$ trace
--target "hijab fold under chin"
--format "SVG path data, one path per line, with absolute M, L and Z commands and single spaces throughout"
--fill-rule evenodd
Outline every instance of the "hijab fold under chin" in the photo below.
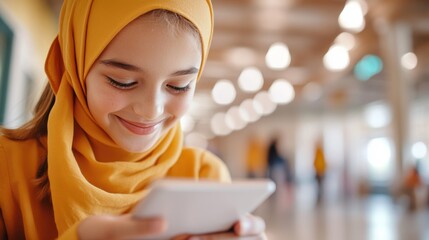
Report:
M 52 88 L 56 96 L 56 100 L 49 117 L 48 126 L 48 172 L 55 218 L 59 235 L 72 225 L 90 215 L 111 213 L 118 214 L 129 210 L 145 193 L 145 187 L 152 181 L 165 175 L 168 170 L 178 159 L 182 150 L 182 135 L 179 124 L 172 128 L 150 149 L 143 153 L 132 153 L 121 150 L 111 138 L 96 124 L 89 111 L 86 100 L 85 79 L 92 65 L 115 35 L 130 22 L 145 13 L 155 9 L 166 9 L 182 15 L 194 24 L 199 31 L 203 47 L 201 69 L 203 68 L 212 37 L 213 25 L 212 7 L 210 1 L 197 0 L 65 0 L 61 12 L 59 34 L 52 44 L 46 60 L 45 69 Z

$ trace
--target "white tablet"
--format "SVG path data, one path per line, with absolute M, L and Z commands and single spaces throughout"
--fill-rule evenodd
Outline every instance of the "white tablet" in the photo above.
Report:
M 266 179 L 233 181 L 232 183 L 222 183 L 210 181 L 200 181 L 180 179 L 163 179 L 155 182 L 151 185 L 151 189 L 147 197 L 136 205 L 133 211 L 134 216 L 139 218 L 158 216 L 164 217 L 167 221 L 168 225 L 167 231 L 163 235 L 144 238 L 141 239 L 167 239 L 182 234 L 200 234 L 226 231 L 230 229 L 237 220 L 254 210 L 275 191 L 275 184 L 270 180 Z

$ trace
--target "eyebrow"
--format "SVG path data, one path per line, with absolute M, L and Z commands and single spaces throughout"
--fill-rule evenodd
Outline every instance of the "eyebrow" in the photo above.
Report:
M 140 72 L 144 72 L 144 70 L 134 65 L 119 61 L 111 59 L 106 59 L 108 60 L 101 60 L 101 63 L 105 65 L 122 69 L 129 71 Z M 178 76 L 185 75 L 194 74 L 199 72 L 199 69 L 195 67 L 190 67 L 190 68 L 182 70 L 179 70 L 169 75 L 172 76 Z

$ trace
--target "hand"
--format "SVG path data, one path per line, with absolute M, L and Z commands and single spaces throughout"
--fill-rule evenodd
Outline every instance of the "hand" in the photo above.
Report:
M 235 223 L 233 228 L 235 233 L 239 236 L 253 236 L 262 234 L 265 235 L 264 233 L 265 229 L 265 221 L 261 218 L 250 214 L 241 219 L 236 223 Z
M 151 235 L 160 234 L 166 230 L 166 222 L 161 218 L 155 218 L 137 219 L 128 214 L 118 216 L 108 215 L 90 216 L 81 222 L 78 227 L 78 235 L 80 240 L 114 239 L 127 239 Z
M 265 223 L 263 219 L 249 214 L 245 217 L 236 222 L 233 227 L 233 231 L 230 232 L 216 233 L 201 235 L 197 235 L 193 236 L 185 235 L 178 236 L 177 238 L 174 238 L 174 240 L 221 240 L 219 239 L 228 240 L 267 240 L 265 233 Z

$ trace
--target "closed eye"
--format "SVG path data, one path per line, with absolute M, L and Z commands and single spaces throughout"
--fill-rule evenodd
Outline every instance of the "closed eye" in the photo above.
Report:
M 167 87 L 169 87 L 172 91 L 176 93 L 180 93 L 187 92 L 190 88 L 190 84 L 187 85 L 183 87 L 179 87 L 172 85 L 167 85 Z
M 108 80 L 109 84 L 110 84 L 115 87 L 119 89 L 129 89 L 136 85 L 138 83 L 136 82 L 124 83 L 113 79 L 113 78 L 106 76 Z

